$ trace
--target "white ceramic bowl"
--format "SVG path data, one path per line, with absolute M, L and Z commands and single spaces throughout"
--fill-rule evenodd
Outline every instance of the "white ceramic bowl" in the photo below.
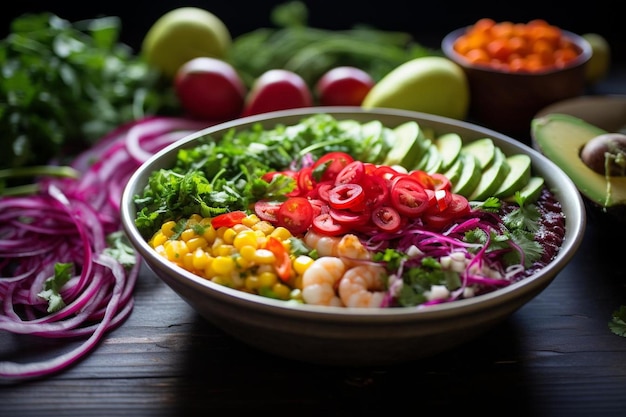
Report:
M 493 131 L 464 122 L 427 114 L 398 110 L 362 111 L 356 108 L 327 108 L 318 107 L 275 112 L 232 121 L 197 132 L 163 150 L 142 165 L 128 182 L 122 197 L 121 219 L 129 238 L 150 269 L 201 315 L 223 331 L 248 344 L 280 356 L 313 363 L 356 366 L 396 363 L 420 358 L 453 348 L 479 336 L 519 309 L 545 289 L 571 259 L 582 241 L 586 222 L 584 206 L 574 184 L 558 167 L 537 152 L 515 140 Z M 132 197 L 141 194 L 151 172 L 158 169 L 171 167 L 179 149 L 194 146 L 198 138 L 208 134 L 217 138 L 230 128 L 244 129 L 259 121 L 268 129 L 278 124 L 296 124 L 306 115 L 320 112 L 328 113 L 339 119 L 349 118 L 363 122 L 377 119 L 390 128 L 410 119 L 441 132 L 457 132 L 466 142 L 488 136 L 507 154 L 524 153 L 530 155 L 535 173 L 544 177 L 560 202 L 566 217 L 566 230 L 564 242 L 555 260 L 539 272 L 512 285 L 481 296 L 425 308 L 351 309 L 288 303 L 243 292 L 215 284 L 191 273 L 175 267 L 152 249 L 134 226 L 136 210 Z

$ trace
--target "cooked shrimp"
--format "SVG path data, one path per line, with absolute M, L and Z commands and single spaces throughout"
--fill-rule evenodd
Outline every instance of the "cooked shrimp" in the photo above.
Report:
M 302 276 L 302 296 L 305 303 L 309 304 L 333 306 L 343 306 L 342 302 L 336 292 L 336 284 L 342 277 L 346 271 L 346 267 L 344 263 L 340 258 L 328 256 L 324 256 L 315 260 Z
M 304 238 L 304 242 L 310 247 L 316 250 L 319 256 L 329 256 L 342 257 L 351 259 L 366 260 L 371 258 L 371 254 L 358 238 L 355 234 L 347 234 L 341 237 L 327 236 L 318 234 L 312 231 L 308 231 Z
M 379 265 L 357 265 L 347 270 L 340 281 L 338 290 L 340 298 L 345 306 L 350 307 L 375 308 L 380 307 L 384 299 L 385 295 L 383 280 L 385 273 L 385 269 Z
M 335 256 L 337 247 L 341 238 L 340 237 L 328 236 L 322 235 L 309 230 L 304 237 L 304 241 L 310 248 L 315 249 L 320 256 Z

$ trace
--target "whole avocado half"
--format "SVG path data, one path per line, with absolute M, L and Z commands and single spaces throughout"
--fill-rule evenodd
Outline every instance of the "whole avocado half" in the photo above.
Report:
M 557 113 L 551 113 L 532 119 L 531 127 L 532 146 L 561 168 L 573 181 L 586 201 L 588 207 L 592 208 L 595 212 L 608 214 L 610 218 L 626 223 L 626 176 L 610 177 L 597 173 L 584 163 L 580 157 L 580 152 L 587 142 L 595 137 L 609 132 L 582 119 L 572 115 Z

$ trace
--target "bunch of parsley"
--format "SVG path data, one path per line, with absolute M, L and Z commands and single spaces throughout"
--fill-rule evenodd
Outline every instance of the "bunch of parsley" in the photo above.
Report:
M 118 17 L 103 17 L 73 23 L 49 13 L 26 14 L 13 20 L 9 35 L 0 42 L 0 137 L 0 170 L 48 164 L 53 159 L 70 158 L 122 124 L 174 108 L 175 104 L 173 90 L 165 85 L 165 81 L 126 45 L 117 41 L 122 26 Z

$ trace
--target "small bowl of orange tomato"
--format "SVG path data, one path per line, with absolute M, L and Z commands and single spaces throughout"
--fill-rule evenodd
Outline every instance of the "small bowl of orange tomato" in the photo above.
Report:
M 472 25 L 452 31 L 442 39 L 442 50 L 445 56 L 460 65 L 468 78 L 471 98 L 469 116 L 471 121 L 520 139 L 526 139 L 530 134 L 530 122 L 536 113 L 552 103 L 582 95 L 586 88 L 585 67 L 592 54 L 591 45 L 581 36 L 539 19 L 518 23 L 507 21 L 497 22 L 489 18 L 481 18 Z

